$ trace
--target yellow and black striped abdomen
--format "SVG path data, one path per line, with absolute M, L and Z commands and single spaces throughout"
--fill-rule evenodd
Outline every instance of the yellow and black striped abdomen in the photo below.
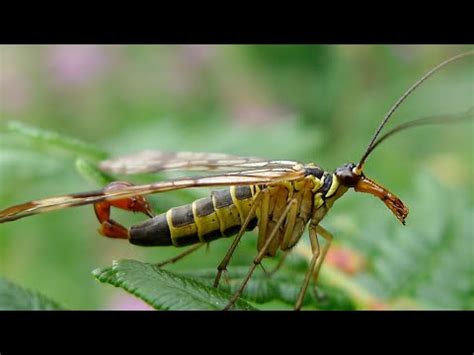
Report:
M 213 191 L 210 197 L 199 199 L 190 204 L 170 209 L 166 212 L 131 228 L 130 233 L 130 242 L 135 245 L 150 246 L 158 246 L 173 245 L 179 247 L 204 242 L 209 242 L 219 238 L 232 236 L 238 232 L 248 215 L 253 202 L 252 189 L 248 186 L 232 186 L 223 190 Z M 251 230 L 256 227 L 257 221 L 255 217 L 248 225 L 247 230 Z

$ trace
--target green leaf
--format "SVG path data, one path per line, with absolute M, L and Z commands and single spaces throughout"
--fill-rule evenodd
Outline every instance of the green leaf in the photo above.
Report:
M 288 267 L 285 275 L 282 270 L 271 276 L 258 269 L 254 272 L 245 289 L 242 296 L 247 300 L 262 304 L 277 300 L 285 303 L 291 307 L 295 304 L 303 282 L 304 274 L 298 270 L 288 273 Z M 310 286 L 306 294 L 303 305 L 313 307 L 317 309 L 343 309 L 348 310 L 355 309 L 355 306 L 348 294 L 343 291 L 320 280 L 316 291 Z M 222 280 L 220 288 L 230 293 L 235 292 L 240 285 L 241 281 L 248 271 L 248 267 L 238 266 L 229 268 L 229 278 L 228 283 Z M 215 268 L 190 272 L 185 274 L 197 278 L 207 285 L 212 285 L 216 272 Z
M 156 309 L 171 310 L 184 310 L 188 309 L 201 310 L 218 310 L 222 309 L 227 305 L 230 295 L 221 290 L 207 286 L 196 280 L 161 269 L 151 264 L 144 263 L 134 260 L 121 260 L 113 262 L 112 267 L 103 268 L 94 270 L 93 274 L 99 281 L 110 284 L 114 286 L 122 288 L 128 292 L 133 294 L 146 302 Z M 235 304 L 234 309 L 247 310 L 255 310 L 255 308 L 240 298 Z
M 63 308 L 53 301 L 38 293 L 27 290 L 3 278 L 0 278 L 0 310 L 59 310 Z
M 91 182 L 100 186 L 103 186 L 108 184 L 114 180 L 114 178 L 107 174 L 103 172 L 93 163 L 87 160 L 82 158 L 78 158 L 75 163 L 76 169 L 85 179 Z
M 60 134 L 55 132 L 42 129 L 19 122 L 15 121 L 10 121 L 1 127 L 3 131 L 19 134 L 38 144 L 58 147 L 73 154 L 82 156 L 97 160 L 105 159 L 108 155 L 106 152 L 92 144 L 80 140 L 75 138 Z

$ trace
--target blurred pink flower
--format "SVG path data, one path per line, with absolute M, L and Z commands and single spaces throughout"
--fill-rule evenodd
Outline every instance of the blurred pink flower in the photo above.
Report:
M 49 47 L 49 64 L 53 73 L 54 79 L 63 84 L 79 85 L 97 77 L 106 67 L 108 59 L 103 47 L 99 46 L 85 45 L 63 45 L 59 46 L 53 46 Z
M 242 102 L 237 102 L 231 105 L 232 118 L 240 124 L 248 125 L 263 124 L 270 124 L 279 120 L 282 120 L 290 114 L 290 110 L 275 104 L 268 104 L 261 102 L 243 99 Z
M 166 79 L 166 89 L 179 97 L 187 98 L 189 96 L 195 95 L 197 90 L 203 90 L 202 85 L 206 67 L 210 66 L 216 54 L 216 47 L 207 45 L 185 45 L 177 47 L 177 49 L 169 59 L 170 61 L 167 67 L 167 70 L 162 73 Z
M 106 306 L 106 309 L 111 310 L 153 310 L 153 308 L 145 303 L 145 302 L 131 295 L 127 294 L 121 294 L 114 297 L 110 300 Z
M 363 271 L 366 267 L 366 261 L 364 257 L 360 254 L 353 250 L 342 246 L 334 245 L 328 252 L 326 258 L 326 262 L 331 265 L 348 274 L 354 274 Z
M 419 46 L 407 45 L 393 45 L 388 48 L 390 48 L 392 52 L 397 58 L 398 59 L 407 63 L 413 63 L 420 54 L 423 48 L 423 47 Z M 427 48 L 427 46 L 424 47 Z
M 29 83 L 27 79 L 17 71 L 9 71 L 5 68 L 0 67 L 0 110 L 9 113 L 15 113 L 27 108 L 31 101 L 31 95 Z
M 181 47 L 181 51 L 180 55 L 185 65 L 191 66 L 192 69 L 197 70 L 201 69 L 212 62 L 216 54 L 216 46 L 210 45 L 186 45 Z

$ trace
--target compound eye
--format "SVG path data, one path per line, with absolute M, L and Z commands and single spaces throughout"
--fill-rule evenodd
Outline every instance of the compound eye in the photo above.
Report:
M 354 172 L 355 164 L 346 164 L 341 168 L 336 169 L 336 174 L 339 180 L 342 184 L 346 186 L 351 187 L 355 186 L 360 177 L 360 175 L 359 175 Z

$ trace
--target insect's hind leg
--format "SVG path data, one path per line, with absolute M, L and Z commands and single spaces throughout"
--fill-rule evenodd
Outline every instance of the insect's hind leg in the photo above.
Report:
M 238 290 L 234 293 L 229 302 L 223 310 L 228 310 L 232 307 L 243 292 L 244 289 L 257 266 L 259 265 L 266 254 L 270 246 L 274 239 L 278 235 L 277 233 L 288 214 L 297 204 L 297 199 L 292 199 L 288 204 L 277 222 L 274 227 L 262 248 L 255 258 L 246 276 L 242 282 Z
M 254 201 L 250 210 L 236 237 L 234 239 L 232 243 L 225 256 L 218 266 L 218 271 L 213 285 L 216 289 L 218 287 L 222 274 L 226 269 L 235 250 L 242 237 L 245 232 L 247 227 L 250 222 L 256 215 L 256 210 L 259 206 L 264 196 L 268 194 L 267 190 L 264 189 L 259 191 L 255 197 Z
M 209 243 L 200 243 L 196 245 L 195 245 L 181 253 L 173 257 L 162 262 L 161 262 L 154 264 L 155 266 L 160 267 L 164 266 L 168 264 L 174 263 L 189 255 L 200 248 L 204 245 Z
M 107 200 L 94 204 L 94 209 L 96 216 L 101 224 L 99 228 L 99 233 L 107 237 L 122 239 L 129 239 L 129 234 L 128 229 L 110 218 L 110 213 L 111 207 L 114 207 L 134 212 L 140 212 L 145 214 L 151 218 L 153 217 L 153 213 L 147 200 L 142 196 L 139 195 L 131 197 L 108 201 Z M 115 191 L 134 185 L 128 182 L 116 181 L 106 185 L 103 191 L 107 192 Z

